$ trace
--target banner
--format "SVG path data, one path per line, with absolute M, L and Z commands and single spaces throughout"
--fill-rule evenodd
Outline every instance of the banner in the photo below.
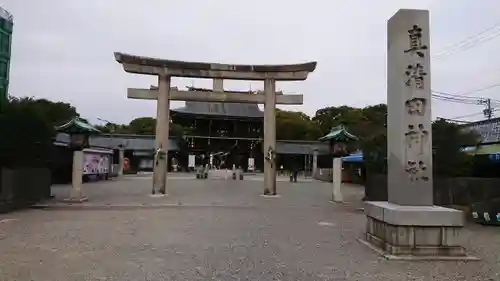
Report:
M 84 156 L 83 174 L 85 175 L 94 174 L 104 174 L 109 173 L 110 165 L 110 155 L 105 154 L 93 153 L 85 153 Z

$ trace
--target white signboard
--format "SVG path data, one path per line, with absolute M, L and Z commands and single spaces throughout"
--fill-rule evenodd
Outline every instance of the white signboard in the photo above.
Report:
M 254 158 L 249 158 L 248 161 L 248 170 L 250 171 L 254 171 Z
M 110 155 L 105 154 L 93 153 L 88 153 L 88 152 L 84 154 L 84 158 L 83 173 L 84 175 L 95 174 L 104 174 L 109 173 L 110 165 Z
M 141 159 L 139 163 L 139 168 L 142 169 L 152 169 L 153 167 L 153 162 L 155 162 L 151 159 Z
M 189 155 L 188 158 L 188 167 L 193 168 L 195 167 L 195 155 Z

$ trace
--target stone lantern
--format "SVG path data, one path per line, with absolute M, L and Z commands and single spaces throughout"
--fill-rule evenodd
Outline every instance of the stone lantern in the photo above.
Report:
M 89 137 L 92 135 L 100 134 L 101 132 L 81 118 L 76 117 L 65 124 L 56 128 L 57 132 L 65 133 L 70 135 L 70 141 L 69 146 L 73 152 L 72 182 L 72 186 L 69 197 L 65 201 L 78 202 L 83 202 L 89 200 L 84 195 L 82 188 L 83 164 L 84 160 L 83 155 L 83 149 L 88 148 L 89 146 Z
M 333 157 L 332 173 L 333 185 L 332 202 L 342 202 L 343 198 L 340 187 L 341 187 L 342 177 L 342 157 L 349 155 L 348 146 L 351 143 L 358 140 L 358 138 L 348 132 L 344 125 L 340 125 L 332 128 L 328 134 L 319 139 L 321 141 L 329 142 L 330 152 Z

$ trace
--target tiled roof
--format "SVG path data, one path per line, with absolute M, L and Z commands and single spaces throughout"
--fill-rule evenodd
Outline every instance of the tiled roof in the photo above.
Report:
M 89 133 L 91 134 L 100 133 L 100 131 L 85 121 L 80 119 L 81 118 L 76 117 L 65 124 L 60 126 L 56 128 L 58 132 L 63 132 L 71 134 L 72 133 Z
M 108 135 L 105 134 L 101 135 L 91 136 L 89 141 L 91 147 L 96 147 L 114 149 L 118 149 L 119 145 L 123 145 L 125 149 L 134 150 L 154 150 L 155 147 L 154 136 L 142 135 Z M 328 143 L 325 143 L 313 141 L 276 141 L 276 152 L 279 154 L 290 154 L 301 155 L 312 154 L 315 149 L 317 150 L 319 155 L 329 154 L 329 148 Z M 55 142 L 65 144 L 69 142 L 69 135 L 64 133 L 58 133 Z M 175 139 L 169 139 L 169 151 L 175 151 L 179 149 Z
M 259 108 L 257 104 L 224 103 L 193 102 L 186 102 L 186 104 L 183 108 L 171 109 L 171 111 L 184 114 L 203 115 L 219 116 L 228 117 L 240 117 L 259 118 L 263 118 L 263 112 Z
M 191 86 L 187 86 L 186 88 L 190 91 L 196 91 L 209 92 L 213 92 L 213 89 L 206 88 L 202 88 Z M 254 91 L 240 91 L 232 90 L 230 91 L 234 93 L 247 94 L 253 94 L 256 92 Z
M 340 126 L 333 127 L 330 132 L 326 135 L 320 138 L 319 140 L 338 140 L 342 141 L 351 140 L 355 140 L 359 139 L 355 136 L 349 133 L 346 128 L 342 125 L 338 125 Z
M 276 146 L 276 154 L 289 154 L 302 155 L 313 154 L 314 149 L 317 149 L 319 155 L 329 154 L 329 147 L 327 143 L 313 142 L 305 142 L 283 141 L 277 141 Z
M 263 113 L 260 109 L 257 104 L 233 103 L 224 103 L 202 102 L 185 102 L 185 106 L 180 108 L 170 110 L 174 112 L 186 114 L 207 115 L 215 116 L 234 117 L 261 118 L 263 118 Z M 190 90 L 197 91 L 211 91 L 213 90 L 202 88 L 189 87 Z M 250 92 L 246 92 L 240 91 L 241 95 L 250 94 Z
M 480 121 L 463 125 L 463 130 L 472 130 L 476 132 L 480 135 L 481 139 L 481 143 L 493 143 L 500 142 L 500 118 L 495 118 L 493 119 Z
M 99 147 L 113 149 L 118 149 L 119 145 L 123 145 L 124 149 L 136 150 L 155 150 L 155 145 L 154 136 L 125 135 L 98 135 L 96 136 L 90 136 L 89 142 L 91 147 Z M 59 133 L 56 137 L 56 142 L 61 143 L 69 143 L 69 134 Z M 177 143 L 175 139 L 169 139 L 169 150 L 174 151 L 178 150 Z

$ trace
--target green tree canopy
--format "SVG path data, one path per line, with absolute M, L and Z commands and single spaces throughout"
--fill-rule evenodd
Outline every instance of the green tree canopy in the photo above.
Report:
M 111 123 L 107 123 L 104 125 L 96 125 L 95 127 L 103 133 L 108 134 L 128 134 L 130 133 L 128 127 L 128 125 L 118 124 Z
M 276 138 L 280 140 L 316 140 L 323 135 L 321 135 L 321 131 L 317 123 L 311 120 L 309 116 L 304 113 L 300 112 L 288 111 L 277 109 L 276 120 Z
M 361 109 L 347 106 L 343 106 L 337 107 L 331 106 L 333 107 L 327 107 L 317 110 L 315 115 L 312 119 L 312 121 L 316 122 L 321 130 L 322 134 L 323 135 L 327 134 L 331 128 L 342 124 L 348 128 L 353 134 L 358 136 L 360 134 L 356 128 L 356 125 L 363 120 L 363 114 Z
M 460 150 L 466 145 L 476 145 L 479 141 L 479 136 L 474 132 L 461 130 L 459 125 L 442 120 L 436 120 L 432 126 L 432 136 L 434 155 L 433 153 L 434 173 L 439 175 L 452 176 L 467 176 L 471 173 L 472 157 Z
M 31 108 L 35 110 L 54 126 L 59 126 L 67 122 L 75 117 L 80 116 L 77 112 L 75 107 L 68 103 L 62 102 L 55 102 L 45 99 L 37 99 L 24 97 L 22 98 L 12 98 L 10 99 L 16 103 L 23 103 L 30 104 Z
M 476 145 L 479 141 L 479 137 L 475 132 L 465 131 L 461 129 L 459 125 L 442 120 L 438 120 L 432 123 L 433 170 L 436 175 L 445 176 L 469 176 L 472 166 L 472 156 L 469 155 L 462 151 L 463 146 L 468 145 Z M 372 136 L 362 141 L 362 146 L 366 167 L 369 171 L 379 173 L 385 173 L 387 170 L 387 165 L 385 159 L 387 156 L 387 134 L 386 130 L 379 130 Z
M 133 119 L 129 124 L 119 124 L 109 123 L 99 126 L 95 127 L 104 133 L 127 134 L 150 135 L 154 135 L 156 131 L 156 119 L 151 117 L 141 117 Z M 169 132 L 170 136 L 181 137 L 191 132 L 191 130 L 180 125 L 175 123 L 170 123 L 169 128 Z
M 154 135 L 156 130 L 156 119 L 151 117 L 141 117 L 133 119 L 128 126 L 128 130 L 131 134 L 150 135 Z

